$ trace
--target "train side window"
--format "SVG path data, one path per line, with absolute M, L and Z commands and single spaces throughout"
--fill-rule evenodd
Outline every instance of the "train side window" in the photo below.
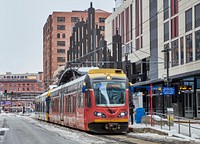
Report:
M 85 95 L 86 97 L 85 101 L 86 99 L 86 106 L 90 108 L 91 106 L 91 102 L 90 91 L 88 91 L 90 90 L 86 91 Z
M 79 90 L 77 101 L 78 106 L 76 107 L 80 108 L 83 108 L 83 93 L 80 91 Z

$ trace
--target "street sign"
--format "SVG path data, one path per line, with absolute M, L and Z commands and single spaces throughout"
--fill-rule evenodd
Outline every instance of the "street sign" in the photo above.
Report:
M 11 101 L 1 101 L 1 105 L 11 105 Z
M 163 87 L 162 90 L 162 94 L 165 95 L 174 95 L 175 93 L 175 88 L 173 87 Z

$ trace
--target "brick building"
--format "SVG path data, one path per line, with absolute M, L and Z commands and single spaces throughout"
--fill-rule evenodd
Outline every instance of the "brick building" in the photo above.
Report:
M 32 106 L 33 108 L 33 102 L 35 97 L 44 91 L 43 77 L 43 73 L 42 72 L 36 73 L 15 74 L 10 73 L 12 72 L 8 72 L 5 74 L 1 74 L 0 77 L 0 102 L 1 107 L 7 107 L 9 110 L 12 105 L 15 109 L 19 108 L 19 109 L 23 106 Z
M 46 22 L 43 28 L 43 64 L 44 78 L 45 86 L 48 87 L 53 81 L 53 75 L 54 71 L 58 69 L 58 67 L 65 65 L 66 65 L 67 61 L 67 52 L 69 48 L 70 44 L 70 38 L 73 28 L 78 21 L 81 20 L 85 20 L 86 22 L 88 16 L 88 12 L 86 9 L 85 11 L 81 11 L 63 12 L 54 12 L 48 17 Z M 99 28 L 100 28 L 102 33 L 104 33 L 105 27 L 105 19 L 111 14 L 107 12 L 99 9 L 98 9 L 96 10 L 95 11 L 95 23 L 98 23 Z

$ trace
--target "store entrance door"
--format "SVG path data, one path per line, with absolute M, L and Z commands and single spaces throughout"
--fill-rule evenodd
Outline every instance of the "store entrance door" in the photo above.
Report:
M 196 95 L 197 97 L 197 117 L 200 118 L 200 91 L 197 91 Z
M 184 93 L 184 97 L 185 111 L 185 117 L 189 118 L 193 118 L 193 93 L 189 92 L 185 92 L 187 93 Z

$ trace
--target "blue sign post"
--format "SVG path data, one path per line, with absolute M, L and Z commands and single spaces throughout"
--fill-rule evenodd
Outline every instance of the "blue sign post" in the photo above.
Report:
M 163 87 L 162 90 L 162 94 L 165 95 L 174 95 L 175 93 L 175 88 L 173 87 Z

